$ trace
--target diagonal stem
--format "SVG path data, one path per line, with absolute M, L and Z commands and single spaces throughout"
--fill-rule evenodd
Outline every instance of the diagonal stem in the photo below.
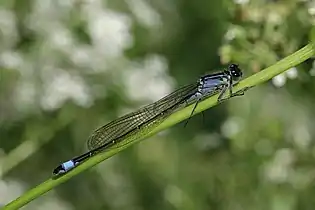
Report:
M 36 187 L 28 191 L 13 201 L 7 204 L 3 209 L 18 209 L 45 193 L 64 182 L 103 161 L 136 143 L 174 125 L 186 119 L 190 116 L 191 111 L 193 104 L 171 115 L 156 127 L 144 131 L 127 138 L 128 143 L 118 148 L 114 148 L 104 153 L 102 153 L 91 158 L 57 180 L 49 179 Z M 309 58 L 315 55 L 315 43 L 310 43 L 296 52 L 285 58 L 273 65 L 239 82 L 233 89 L 237 92 L 249 87 L 252 87 L 265 82 L 271 79 L 275 76 L 303 62 Z M 194 115 L 216 105 L 218 95 L 215 95 L 199 103 L 194 112 Z

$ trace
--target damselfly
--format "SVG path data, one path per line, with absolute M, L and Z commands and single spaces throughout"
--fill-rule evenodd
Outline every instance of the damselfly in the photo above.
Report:
M 223 97 L 227 90 L 230 92 L 228 98 L 238 95 L 243 95 L 243 93 L 237 94 L 233 93 L 232 89 L 233 85 L 239 81 L 242 76 L 242 72 L 236 64 L 231 64 L 227 69 L 221 72 L 203 76 L 196 82 L 181 88 L 168 95 L 156 102 L 139 109 L 139 110 L 126 115 L 103 126 L 94 131 L 87 141 L 88 152 L 63 163 L 53 170 L 53 175 L 62 175 L 92 156 L 109 148 L 124 140 L 126 136 L 133 132 L 136 132 L 145 126 L 158 120 L 164 119 L 180 107 L 189 105 L 195 103 L 188 121 L 193 114 L 198 104 L 201 100 L 214 94 L 219 92 L 218 102 L 224 100 Z

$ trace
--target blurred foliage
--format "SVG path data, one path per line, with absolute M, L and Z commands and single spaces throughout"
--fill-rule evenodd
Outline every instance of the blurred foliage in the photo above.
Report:
M 4 204 L 51 176 L 52 169 L 61 162 L 85 151 L 85 139 L 95 128 L 143 105 L 155 101 L 179 86 L 195 81 L 200 75 L 224 68 L 230 62 L 238 63 L 248 76 L 274 63 L 315 39 L 315 3 L 310 0 L 273 0 L 197 1 L 95 0 L 28 0 L 20 1 L 2 0 L 0 4 L 0 165 L 1 172 L 0 189 L 0 204 Z M 185 129 L 182 123 L 127 150 L 73 179 L 29 204 L 25 209 L 133 209 L 297 209 L 313 210 L 315 204 L 315 133 L 314 129 L 315 82 L 315 60 L 309 60 L 277 77 L 268 84 L 254 88 L 243 97 L 232 100 L 205 112 L 205 121 L 199 115 L 193 118 Z

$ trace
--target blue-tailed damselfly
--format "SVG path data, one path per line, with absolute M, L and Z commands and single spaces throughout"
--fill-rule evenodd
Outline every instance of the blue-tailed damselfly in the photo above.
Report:
M 227 69 L 221 72 L 203 76 L 195 83 L 180 88 L 156 102 L 148 105 L 136 111 L 121 117 L 95 130 L 89 138 L 87 144 L 89 151 L 81 155 L 63 163 L 53 170 L 53 175 L 61 175 L 69 171 L 79 164 L 86 160 L 90 157 L 124 140 L 124 137 L 132 132 L 134 132 L 162 117 L 164 119 L 175 111 L 180 107 L 189 105 L 195 103 L 195 105 L 187 122 L 193 114 L 199 102 L 203 99 L 219 92 L 218 102 L 222 101 L 224 93 L 228 90 L 230 92 L 228 97 L 232 97 L 236 95 L 243 95 L 243 92 L 236 94 L 232 92 L 233 84 L 237 83 L 242 76 L 242 72 L 236 64 L 231 64 Z

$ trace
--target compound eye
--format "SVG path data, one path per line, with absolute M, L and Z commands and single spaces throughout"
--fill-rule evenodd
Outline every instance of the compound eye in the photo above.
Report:
M 233 77 L 234 80 L 238 80 L 241 76 L 242 78 L 242 72 L 239 68 L 238 65 L 234 64 L 231 64 L 229 67 L 230 72 L 232 77 Z
M 238 65 L 236 64 L 231 64 L 230 67 L 232 69 L 238 68 Z

